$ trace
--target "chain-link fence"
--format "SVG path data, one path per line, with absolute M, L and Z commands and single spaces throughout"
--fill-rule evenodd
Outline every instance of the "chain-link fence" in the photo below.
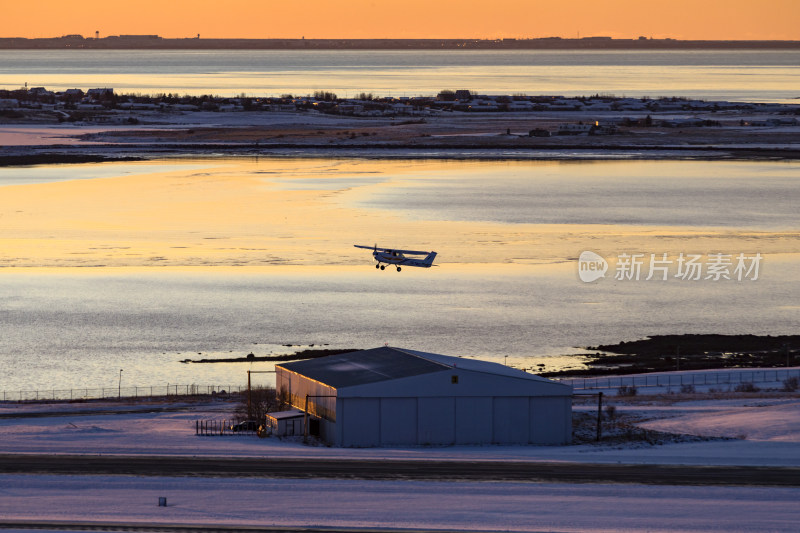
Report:
M 690 372 L 678 372 L 670 374 L 643 374 L 632 376 L 599 377 L 564 379 L 559 381 L 573 386 L 574 390 L 617 389 L 623 387 L 645 388 L 650 387 L 679 387 L 688 385 L 699 386 L 734 385 L 742 383 L 781 383 L 788 379 L 800 377 L 800 369 L 776 369 L 740 370 L 705 372 L 700 371 Z
M 93 388 L 59 389 L 12 391 L 3 391 L 0 400 L 7 402 L 46 401 L 61 401 L 99 399 L 120 399 L 210 395 L 223 395 L 231 393 L 239 393 L 247 390 L 246 385 L 195 385 L 166 384 L 166 385 Z

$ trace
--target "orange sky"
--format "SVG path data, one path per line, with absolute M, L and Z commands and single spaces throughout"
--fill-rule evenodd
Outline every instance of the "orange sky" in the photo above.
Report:
M 89 37 L 99 30 L 101 36 L 125 34 L 158 34 L 164 37 L 192 37 L 199 33 L 202 37 L 233 38 L 238 37 L 261 38 L 281 37 L 300 38 L 428 38 L 567 37 L 601 35 L 623 38 L 646 36 L 685 39 L 781 39 L 800 40 L 800 0 L 570 0 L 563 2 L 552 0 L 340 0 L 305 0 L 298 2 L 263 0 L 239 0 L 233 3 L 214 0 L 138 0 L 123 3 L 104 0 L 82 0 L 78 3 L 59 0 L 40 0 L 32 4 L 24 2 L 4 2 L 0 19 L 0 37 L 49 37 L 76 33 Z

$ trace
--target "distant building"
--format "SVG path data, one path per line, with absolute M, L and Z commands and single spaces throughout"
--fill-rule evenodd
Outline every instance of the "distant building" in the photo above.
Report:
M 558 135 L 575 135 L 586 134 L 590 133 L 594 125 L 592 124 L 581 124 L 565 123 L 559 125 L 558 130 Z
M 71 102 L 75 102 L 79 101 L 83 98 L 84 92 L 80 89 L 74 88 L 72 89 L 68 89 L 63 92 L 63 97 L 64 101 Z
M 537 128 L 529 131 L 529 137 L 550 137 L 551 135 L 550 131 L 541 128 Z
M 520 444 L 567 444 L 571 437 L 572 387 L 499 364 L 390 347 L 372 349 L 276 365 L 276 386 L 280 397 L 304 413 L 304 433 L 315 434 L 330 445 L 350 447 L 369 447 L 389 445 Z
M 95 88 L 91 89 L 87 89 L 86 96 L 93 99 L 100 99 L 108 97 L 114 94 L 114 88 Z
M 132 40 L 159 40 L 163 38 L 158 35 L 120 35 L 117 37 L 121 39 Z

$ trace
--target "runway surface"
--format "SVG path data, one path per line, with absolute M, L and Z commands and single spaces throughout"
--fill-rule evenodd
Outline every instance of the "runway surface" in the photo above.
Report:
M 631 483 L 665 485 L 800 486 L 800 467 L 712 466 L 527 462 L 396 460 L 277 459 L 273 458 L 225 458 L 203 457 L 50 455 L 0 454 L 0 474 L 24 473 L 29 474 L 102 475 L 295 478 L 322 478 L 376 480 L 495 481 L 583 483 Z

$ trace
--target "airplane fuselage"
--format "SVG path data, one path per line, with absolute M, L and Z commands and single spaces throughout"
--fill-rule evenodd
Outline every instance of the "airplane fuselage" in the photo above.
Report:
M 383 263 L 394 265 L 410 266 L 428 268 L 432 266 L 433 257 L 427 258 L 422 260 L 405 257 L 402 253 L 394 252 L 379 252 L 375 251 L 373 255 L 378 264 Z M 435 253 L 430 254 L 435 257 Z
M 394 265 L 399 272 L 402 266 L 407 266 L 427 268 L 433 266 L 433 262 L 437 254 L 436 252 L 417 251 L 382 248 L 376 246 L 372 247 L 361 245 L 353 245 L 358 248 L 371 249 L 373 257 L 376 261 L 376 268 L 384 270 L 387 265 Z M 408 257 L 408 255 L 420 257 Z

